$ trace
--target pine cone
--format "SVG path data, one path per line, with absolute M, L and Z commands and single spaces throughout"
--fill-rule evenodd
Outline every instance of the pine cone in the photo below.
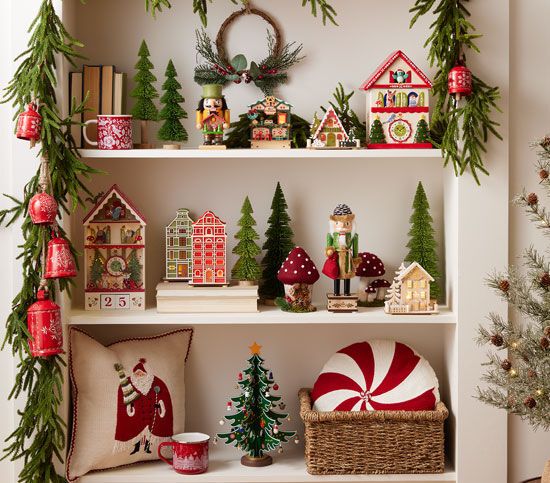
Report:
M 531 193 L 527 196 L 526 200 L 528 205 L 531 206 L 536 205 L 538 202 L 538 197 L 535 193 Z
M 537 376 L 536 372 L 534 370 L 530 369 L 527 372 L 527 376 L 531 379 L 535 379 Z
M 544 334 L 546 337 L 550 337 L 550 325 L 548 326 L 546 326 L 544 330 Z
M 546 288 L 550 287 L 550 274 L 547 272 L 546 272 L 541 275 L 539 283 L 540 283 L 541 287 Z
M 540 344 L 541 348 L 545 349 L 549 349 L 547 348 L 550 347 L 550 339 L 549 339 L 546 337 L 542 337 L 540 340 Z
M 525 397 L 524 404 L 527 408 L 531 409 L 535 408 L 537 404 L 535 399 L 532 397 L 530 396 L 526 398 Z
M 511 362 L 507 359 L 505 359 L 501 362 L 501 366 L 503 370 L 508 371 L 510 370 L 512 366 Z
M 550 136 L 545 136 L 540 142 L 540 146 L 544 148 L 550 147 Z
M 510 284 L 508 280 L 504 279 L 502 280 L 500 280 L 498 284 L 499 289 L 503 292 L 506 293 L 508 292 L 510 288 Z
M 546 180 L 549 176 L 549 172 L 545 169 L 541 169 L 539 172 L 539 176 L 542 181 Z
M 501 347 L 504 343 L 504 341 L 503 337 L 499 334 L 493 334 L 490 339 L 491 343 L 497 347 Z

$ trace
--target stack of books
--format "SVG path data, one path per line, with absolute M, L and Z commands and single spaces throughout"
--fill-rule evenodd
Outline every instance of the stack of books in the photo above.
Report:
M 95 118 L 99 114 L 125 114 L 126 107 L 125 103 L 126 95 L 125 91 L 126 83 L 126 74 L 117 72 L 114 65 L 83 65 L 83 72 L 71 72 L 69 76 L 69 105 L 79 105 L 88 94 L 86 106 L 89 109 L 82 114 L 74 115 L 73 122 L 84 122 Z M 77 147 L 91 148 L 92 146 L 86 143 L 82 135 L 82 127 L 74 124 L 71 129 Z M 92 140 L 96 139 L 97 131 L 96 125 L 92 124 L 87 131 L 88 137 Z

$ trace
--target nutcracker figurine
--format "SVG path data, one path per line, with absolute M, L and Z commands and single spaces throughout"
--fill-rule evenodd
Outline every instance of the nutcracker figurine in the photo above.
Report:
M 203 93 L 196 112 L 196 128 L 203 131 L 204 143 L 200 148 L 205 149 L 225 149 L 223 142 L 223 137 L 224 129 L 228 129 L 230 124 L 230 113 L 225 98 L 222 94 L 222 85 L 214 84 L 203 85 Z
M 330 217 L 330 231 L 327 235 L 327 246 L 325 252 L 327 258 L 323 269 L 323 273 L 334 280 L 334 294 L 328 294 L 328 311 L 351 312 L 357 310 L 357 295 L 351 295 L 351 280 L 355 275 L 355 270 L 361 260 L 358 254 L 358 236 L 355 230 L 355 216 L 347 204 L 338 204 Z M 340 280 L 344 280 L 344 294 L 340 293 Z

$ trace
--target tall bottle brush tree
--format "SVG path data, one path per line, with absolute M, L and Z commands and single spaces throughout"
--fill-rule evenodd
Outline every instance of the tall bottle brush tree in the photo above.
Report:
M 248 195 L 244 201 L 241 210 L 242 215 L 238 223 L 239 231 L 235 234 L 235 238 L 239 240 L 232 253 L 240 256 L 232 270 L 232 277 L 240 281 L 246 281 L 250 282 L 259 280 L 261 273 L 261 267 L 255 258 L 262 252 L 255 240 L 259 239 L 259 235 L 254 228 L 256 222 L 252 215 L 253 211 Z
M 151 72 L 154 66 L 149 59 L 150 53 L 146 41 L 143 39 L 138 53 L 139 59 L 135 66 L 137 72 L 134 77 L 135 87 L 129 95 L 137 100 L 136 101 L 131 111 L 134 118 L 141 121 L 141 142 L 140 147 L 146 148 L 150 147 L 148 139 L 148 130 L 147 121 L 157 121 L 159 117 L 159 112 L 153 101 L 153 99 L 158 97 L 158 93 L 153 84 L 157 80 L 153 73 Z
M 531 247 L 525 250 L 523 270 L 511 267 L 505 273 L 496 273 L 489 277 L 488 283 L 516 313 L 525 318 L 523 323 L 506 319 L 495 313 L 489 314 L 489 324 L 479 328 L 478 344 L 490 346 L 483 380 L 489 385 L 478 390 L 478 396 L 481 401 L 519 416 L 535 428 L 550 430 L 550 264 L 546 255 Z M 524 209 L 531 221 L 546 234 L 550 234 L 550 213 L 534 192 L 524 192 L 515 199 L 515 204 Z M 547 197 L 550 196 L 550 136 L 538 142 L 539 156 L 538 170 L 541 186 Z
M 294 244 L 292 240 L 294 234 L 290 226 L 290 218 L 287 212 L 288 208 L 284 194 L 279 182 L 278 181 L 271 206 L 271 214 L 268 220 L 268 228 L 265 233 L 266 240 L 262 248 L 267 251 L 262 261 L 262 276 L 259 291 L 260 296 L 264 301 L 269 300 L 274 300 L 278 297 L 284 297 L 284 286 L 277 278 L 277 273 L 288 254 L 294 248 Z
M 421 182 L 419 181 L 413 202 L 413 212 L 410 218 L 410 222 L 409 241 L 407 245 L 409 251 L 404 260 L 408 262 L 417 262 L 436 280 L 430 284 L 430 294 L 432 298 L 437 299 L 440 295 L 438 260 L 437 249 L 437 244 L 434 237 L 435 231 L 432 225 L 433 219 L 430 213 L 430 206 L 425 191 Z
M 166 80 L 162 86 L 164 93 L 160 100 L 163 106 L 160 112 L 159 118 L 164 121 L 158 132 L 158 138 L 164 141 L 169 141 L 175 143 L 180 142 L 184 142 L 188 140 L 188 133 L 181 123 L 180 119 L 187 119 L 187 112 L 182 108 L 180 104 L 186 101 L 179 91 L 182 87 L 177 78 L 178 75 L 172 60 L 170 58 L 165 73 Z

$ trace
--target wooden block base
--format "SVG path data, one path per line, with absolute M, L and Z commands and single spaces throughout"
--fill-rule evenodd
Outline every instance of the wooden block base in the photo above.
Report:
M 271 465 L 273 461 L 271 456 L 267 455 L 258 458 L 247 456 L 249 455 L 244 455 L 241 459 L 241 464 L 245 466 L 252 467 L 263 467 Z
M 327 310 L 330 312 L 349 313 L 358 311 L 358 297 L 355 295 L 348 295 L 350 296 L 342 295 L 337 296 L 333 294 L 327 293 Z
M 210 145 L 203 145 L 205 144 L 199 146 L 200 151 L 201 150 L 225 150 L 228 148 L 224 145 L 214 145 L 216 144 Z
M 291 140 L 274 140 L 270 141 L 266 140 L 251 140 L 251 149 L 291 149 Z

